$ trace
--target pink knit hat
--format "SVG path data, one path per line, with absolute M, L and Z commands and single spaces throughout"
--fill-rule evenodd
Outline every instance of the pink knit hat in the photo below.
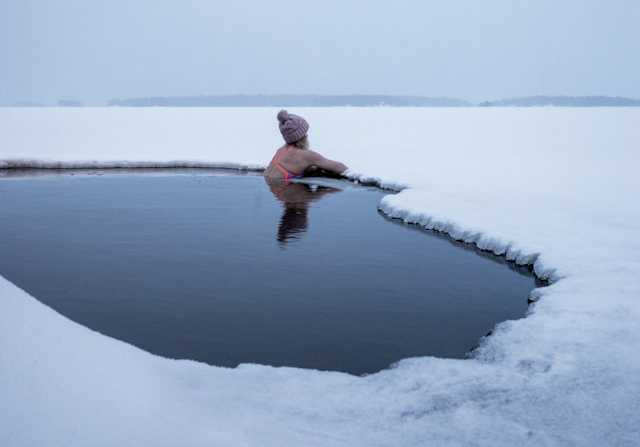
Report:
M 309 125 L 305 119 L 299 116 L 293 114 L 289 114 L 286 110 L 281 110 L 277 116 L 279 123 L 279 129 L 286 143 L 293 143 L 303 138 L 306 134 L 309 128 Z

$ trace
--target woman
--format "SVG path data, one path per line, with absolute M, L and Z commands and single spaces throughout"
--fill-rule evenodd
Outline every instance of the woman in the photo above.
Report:
M 291 179 L 300 178 L 307 173 L 320 169 L 337 174 L 343 173 L 348 168 L 342 163 L 327 159 L 321 155 L 308 149 L 309 144 L 307 134 L 309 125 L 305 119 L 299 116 L 289 113 L 285 110 L 281 110 L 278 114 L 279 128 L 286 144 L 278 150 L 263 174 L 264 178 L 283 179 Z

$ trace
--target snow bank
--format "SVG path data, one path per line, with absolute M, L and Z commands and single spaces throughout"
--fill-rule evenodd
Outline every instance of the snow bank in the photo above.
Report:
M 292 109 L 309 120 L 312 148 L 349 165 L 351 178 L 406 190 L 383 199 L 379 207 L 387 214 L 445 232 L 521 263 L 533 263 L 536 273 L 554 284 L 531 292 L 536 301 L 526 319 L 500 323 L 470 361 L 430 358 L 407 359 L 392 369 L 361 378 L 340 373 L 251 365 L 230 369 L 156 357 L 71 322 L 0 277 L 0 446 L 171 445 L 196 446 L 293 445 L 351 446 L 416 445 L 534 446 L 555 445 L 632 446 L 640 439 L 640 309 L 640 219 L 639 192 L 640 109 L 500 109 L 360 109 Z M 273 109 L 12 109 L 0 109 L 0 167 L 46 167 L 219 166 L 250 170 L 264 166 L 280 142 Z

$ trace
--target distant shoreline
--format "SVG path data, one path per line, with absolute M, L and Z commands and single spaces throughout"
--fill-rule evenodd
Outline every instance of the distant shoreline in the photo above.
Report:
M 238 94 L 236 95 L 186 96 L 164 97 L 159 96 L 108 100 L 106 106 L 111 107 L 543 107 L 547 106 L 564 107 L 640 107 L 640 99 L 606 96 L 533 96 L 484 101 L 475 103 L 462 99 L 442 97 L 387 95 L 262 95 L 250 95 Z M 49 106 L 68 107 L 80 107 L 84 105 L 79 101 L 65 99 L 60 101 L 54 106 L 35 101 L 18 102 L 8 105 L 12 107 L 45 107 Z

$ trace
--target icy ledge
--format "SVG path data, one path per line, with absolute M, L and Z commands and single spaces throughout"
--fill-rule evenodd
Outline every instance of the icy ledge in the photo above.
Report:
M 0 160 L 0 169 L 114 169 L 157 168 L 161 169 L 170 168 L 197 168 L 220 169 L 228 169 L 244 171 L 259 171 L 264 169 L 264 165 L 194 160 L 168 160 L 164 161 L 152 160 L 141 161 L 129 160 L 78 160 L 62 161 L 42 159 L 16 158 Z
M 426 229 L 444 233 L 458 241 L 476 245 L 479 249 L 489 251 L 499 256 L 504 256 L 508 260 L 520 265 L 530 265 L 534 267 L 534 272 L 538 278 L 554 282 L 559 279 L 554 274 L 554 268 L 545 267 L 536 262 L 539 257 L 539 253 L 530 253 L 524 252 L 515 245 L 497 237 L 489 237 L 482 232 L 465 229 L 458 223 L 450 219 L 422 214 L 411 210 L 411 206 L 407 204 L 402 204 L 404 196 L 394 196 L 390 195 L 383 198 L 378 207 L 379 211 L 392 218 L 399 219 L 406 223 L 418 225 Z M 404 194 L 411 195 L 412 191 L 408 191 Z

